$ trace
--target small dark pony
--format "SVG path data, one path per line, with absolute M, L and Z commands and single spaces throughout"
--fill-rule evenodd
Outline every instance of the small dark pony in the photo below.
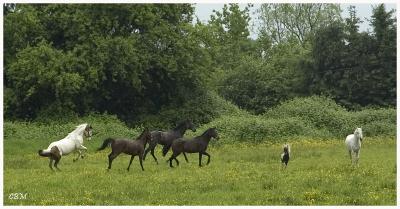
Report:
M 158 161 L 154 154 L 154 150 L 157 145 L 158 144 L 159 144 L 163 145 L 162 154 L 164 156 L 166 155 L 170 148 L 174 140 L 183 137 L 183 136 L 188 129 L 192 130 L 193 132 L 197 131 L 193 123 L 189 120 L 185 120 L 181 122 L 172 130 L 164 132 L 162 131 L 152 131 L 151 133 L 152 139 L 150 143 L 149 142 L 149 146 L 146 150 L 143 159 L 144 161 L 149 151 L 151 151 L 151 154 L 158 165 Z
M 111 169 L 112 162 L 119 154 L 124 153 L 130 155 L 131 155 L 131 157 L 127 170 L 129 171 L 132 162 L 134 158 L 134 156 L 138 155 L 142 171 L 144 171 L 143 165 L 142 162 L 144 151 L 145 145 L 151 141 L 151 135 L 148 129 L 146 128 L 136 140 L 132 140 L 123 138 L 115 138 L 117 139 L 109 138 L 105 139 L 101 147 L 96 150 L 99 151 L 104 149 L 110 144 L 111 144 L 112 152 L 108 155 L 109 163 L 108 170 Z
M 169 159 L 170 167 L 173 167 L 172 162 L 174 159 L 179 167 L 179 162 L 176 157 L 182 153 L 183 153 L 185 158 L 186 162 L 188 162 L 188 160 L 185 153 L 199 153 L 199 166 L 202 167 L 201 163 L 202 155 L 204 155 L 208 156 L 207 166 L 210 162 L 210 155 L 206 152 L 209 142 L 211 138 L 215 138 L 217 140 L 219 139 L 218 132 L 217 134 L 216 128 L 210 128 L 207 130 L 201 135 L 189 140 L 185 140 L 182 138 L 176 139 L 172 144 L 172 149 L 173 153 L 171 157 Z
M 281 155 L 281 161 L 283 167 L 284 165 L 286 169 L 287 166 L 290 158 L 290 148 L 289 144 L 285 144 L 283 148 L 283 153 Z

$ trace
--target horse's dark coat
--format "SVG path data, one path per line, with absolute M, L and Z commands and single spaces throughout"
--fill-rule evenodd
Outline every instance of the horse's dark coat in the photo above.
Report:
M 174 167 L 172 165 L 172 160 L 176 161 L 177 165 L 179 165 L 179 162 L 176 157 L 182 153 L 183 153 L 186 161 L 188 162 L 187 158 L 185 153 L 199 153 L 199 166 L 203 166 L 201 164 L 202 155 L 204 155 L 208 156 L 207 166 L 210 162 L 210 155 L 206 152 L 210 139 L 213 138 L 218 139 L 218 134 L 215 128 L 211 128 L 207 130 L 201 135 L 189 140 L 185 140 L 182 138 L 176 139 L 172 144 L 172 149 L 173 153 L 171 157 L 169 159 L 170 167 Z
M 281 155 L 281 162 L 286 165 L 284 166 L 286 167 L 288 163 L 290 158 L 290 154 L 288 148 L 288 146 L 284 146 L 284 149 L 282 154 Z
M 104 149 L 110 144 L 111 144 L 112 152 L 108 155 L 109 163 L 108 169 L 111 169 L 112 162 L 119 154 L 124 153 L 130 155 L 131 155 L 131 157 L 127 170 L 129 171 L 131 164 L 133 160 L 134 156 L 138 155 L 139 157 L 139 161 L 142 169 L 144 172 L 142 161 L 144 153 L 144 149 L 147 143 L 149 143 L 151 139 L 151 135 L 147 128 L 142 133 L 136 140 L 124 139 L 121 138 L 117 139 L 109 138 L 105 139 L 102 145 L 98 150 L 99 151 Z
M 158 161 L 154 154 L 154 150 L 158 143 L 159 144 L 164 145 L 162 150 L 163 156 L 165 156 L 169 150 L 174 140 L 183 137 L 183 136 L 188 129 L 192 130 L 194 133 L 196 130 L 194 125 L 190 120 L 186 120 L 182 122 L 181 122 L 172 130 L 166 132 L 160 131 L 152 131 L 151 134 L 152 138 L 148 148 L 146 150 L 143 159 L 144 161 L 149 151 L 151 151 L 151 154 L 158 165 Z

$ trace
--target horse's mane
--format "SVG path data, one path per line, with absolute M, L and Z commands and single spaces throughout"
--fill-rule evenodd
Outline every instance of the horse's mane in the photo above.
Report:
M 145 129 L 146 130 L 141 131 L 143 132 L 134 140 L 138 140 L 142 139 L 144 135 L 148 132 L 149 132 L 149 131 Z
M 87 125 L 87 123 L 82 123 L 84 124 L 81 124 L 75 127 L 77 128 L 84 127 L 82 126 L 86 127 Z
M 208 134 L 208 131 L 209 133 L 212 129 L 216 129 L 214 128 L 209 128 L 204 132 L 203 133 L 201 136 L 206 136 L 204 135 Z
M 89 124 L 85 123 L 82 123 L 84 124 L 81 124 L 75 127 L 77 128 L 71 133 L 76 132 L 77 132 L 77 131 L 82 129 L 83 128 L 87 128 L 85 127 Z

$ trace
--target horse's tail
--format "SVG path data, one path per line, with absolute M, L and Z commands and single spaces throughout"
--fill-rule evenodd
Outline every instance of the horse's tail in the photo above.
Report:
M 114 139 L 110 138 L 106 138 L 108 139 L 105 139 L 101 147 L 96 150 L 99 151 L 105 149 L 110 143 L 114 142 Z
M 39 156 L 45 157 L 49 157 L 53 154 L 49 151 L 39 150 L 38 152 Z

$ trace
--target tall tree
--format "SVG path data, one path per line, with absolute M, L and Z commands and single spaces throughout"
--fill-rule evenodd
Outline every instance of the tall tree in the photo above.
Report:
M 250 22 L 249 8 L 253 5 L 248 5 L 242 11 L 238 4 L 231 4 L 227 5 L 225 4 L 221 12 L 216 11 L 211 17 L 209 24 L 210 29 L 214 43 L 213 47 L 211 52 L 214 58 L 216 66 L 226 72 L 231 70 L 238 65 L 242 56 L 251 52 L 251 41 L 249 37 L 249 20 Z
M 5 48 L 8 54 L 5 75 L 7 87 L 6 115 L 24 118 L 33 118 L 43 113 L 55 113 L 70 110 L 81 114 L 91 111 L 108 112 L 119 115 L 122 119 L 134 119 L 140 113 L 156 113 L 165 106 L 187 100 L 193 91 L 205 88 L 204 82 L 209 66 L 209 55 L 196 37 L 192 22 L 194 7 L 189 4 L 67 4 L 51 4 L 23 5 L 17 4 L 15 10 L 9 12 L 5 17 L 5 30 L 6 40 L 10 42 Z
M 392 14 L 396 14 L 394 10 L 386 11 L 384 4 L 381 4 L 373 9 L 373 14 L 371 20 L 371 24 L 373 28 L 377 49 L 376 47 L 375 55 L 378 60 L 377 66 L 371 70 L 371 75 L 374 80 L 379 80 L 380 82 L 374 84 L 370 90 L 370 94 L 374 96 L 373 103 L 380 105 L 396 105 L 396 33 L 397 29 L 396 24 L 396 17 Z
M 284 4 L 262 4 L 259 10 L 259 17 L 261 24 L 260 23 L 259 34 L 262 36 L 268 36 L 272 39 L 274 43 L 278 43 L 294 39 L 295 40 L 303 44 L 307 40 L 308 36 L 313 34 L 319 27 L 329 24 L 331 22 L 341 20 L 340 11 L 340 6 L 336 4 L 290 4 L 286 3 Z
M 345 23 L 338 22 L 322 27 L 317 31 L 312 43 L 312 59 L 310 68 L 312 72 L 310 73 L 311 81 L 312 93 L 325 94 L 329 95 L 334 98 L 337 102 L 350 108 L 357 108 L 370 105 L 381 106 L 395 105 L 396 101 L 396 75 L 395 20 L 390 16 L 391 12 L 385 12 L 384 7 L 381 5 L 374 9 L 372 19 L 372 24 L 374 27 L 374 34 L 369 34 L 365 32 L 358 32 L 358 23 L 360 22 L 356 15 L 354 7 L 349 8 L 350 17 L 346 19 Z

